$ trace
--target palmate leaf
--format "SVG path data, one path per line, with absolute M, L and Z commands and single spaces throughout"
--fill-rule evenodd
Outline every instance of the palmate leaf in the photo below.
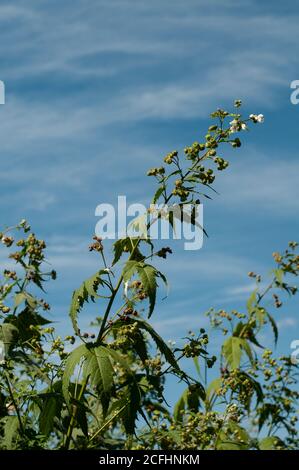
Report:
M 203 386 L 199 383 L 195 384 L 192 384 L 186 389 L 184 391 L 174 408 L 174 419 L 177 423 L 183 421 L 183 414 L 186 408 L 192 412 L 198 412 L 200 404 L 200 399 L 205 399 L 205 392 Z
M 114 386 L 114 382 L 113 377 L 114 373 L 113 362 L 117 362 L 125 369 L 128 374 L 132 373 L 127 363 L 126 359 L 116 352 L 108 347 L 82 344 L 71 353 L 67 359 L 62 380 L 62 392 L 67 405 L 69 408 L 71 403 L 70 390 L 71 380 L 77 366 L 82 363 L 82 375 L 84 380 L 89 381 L 90 385 L 96 388 L 102 405 L 104 414 L 107 412 L 109 405 L 112 390 Z
M 103 390 L 104 393 L 110 393 L 113 380 L 113 369 L 111 361 L 109 352 L 107 348 L 103 346 L 100 346 L 89 349 L 86 355 L 86 361 L 84 365 L 84 374 L 85 378 L 90 375 L 90 384 L 94 386 L 99 387 Z
M 138 411 L 141 411 L 142 390 L 134 379 L 126 388 L 125 395 L 128 401 L 126 406 L 122 412 L 120 416 L 127 435 L 131 436 L 134 434 L 136 426 L 136 422 Z
M 36 401 L 40 411 L 38 419 L 39 427 L 39 432 L 44 435 L 48 437 L 54 428 L 55 419 L 57 420 L 61 419 L 61 411 L 64 403 L 62 393 L 62 384 L 61 380 L 57 380 L 57 381 L 53 383 L 47 388 L 36 396 L 33 400 Z
M 72 351 L 66 360 L 65 367 L 62 379 L 62 392 L 66 403 L 69 409 L 70 407 L 70 399 L 69 388 L 71 381 L 73 375 L 76 367 L 80 362 L 80 361 L 85 360 L 86 355 L 88 354 L 88 350 L 85 344 L 82 344 Z
M 90 300 L 94 301 L 95 299 L 100 297 L 97 292 L 99 286 L 109 286 L 108 282 L 101 277 L 108 274 L 105 270 L 101 270 L 83 282 L 79 288 L 73 292 L 73 294 L 69 313 L 75 333 L 80 337 L 80 332 L 77 321 L 78 315 L 84 304 Z
M 133 323 L 135 322 L 138 324 L 139 328 L 143 329 L 148 332 L 156 344 L 157 347 L 161 353 L 165 358 L 170 365 L 179 373 L 180 369 L 174 355 L 172 351 L 150 324 L 149 325 L 146 321 L 139 319 L 134 319 Z
M 32 329 L 31 326 L 44 326 L 53 322 L 38 314 L 37 312 L 33 310 L 27 305 L 17 316 L 13 315 L 9 315 L 6 319 L 6 321 L 14 325 L 18 329 L 19 335 L 19 341 L 23 343 L 29 342 L 33 338 L 39 339 L 41 335 L 37 329 Z
M 144 238 L 134 237 L 126 237 L 116 241 L 113 245 L 114 257 L 112 264 L 113 267 L 120 259 L 123 253 L 130 253 L 130 261 L 144 261 L 145 257 L 136 245 L 140 243 L 145 243 L 149 245 L 151 249 L 152 254 L 154 247 L 152 242 L 149 237 Z
M 106 415 L 109 405 L 112 388 L 114 384 L 113 377 L 114 372 L 108 348 L 101 346 L 100 346 L 89 349 L 86 355 L 86 360 L 84 364 L 84 378 L 86 379 L 90 376 L 90 385 L 96 387 L 99 394 L 103 410 L 103 414 Z
M 137 238 L 131 237 L 126 237 L 118 240 L 113 244 L 114 258 L 112 264 L 113 267 L 120 259 L 123 254 L 128 252 L 131 253 L 134 247 L 137 242 Z M 139 250 L 135 248 L 135 255 L 134 259 L 139 260 L 144 258 L 141 254 Z
M 63 402 L 60 395 L 56 393 L 52 393 L 43 398 L 42 407 L 39 417 L 39 429 L 40 433 L 48 437 L 53 430 L 55 417 L 60 419 Z
M 223 345 L 223 354 L 227 361 L 229 365 L 233 369 L 239 368 L 243 351 L 245 351 L 249 358 L 253 364 L 253 359 L 252 352 L 247 340 L 234 336 L 232 336 L 226 340 Z
M 180 372 L 179 366 L 172 351 L 169 347 L 163 340 L 160 335 L 156 332 L 152 326 L 144 320 L 135 318 L 130 318 L 126 321 L 126 325 L 128 325 L 136 323 L 140 329 L 146 331 L 152 338 L 161 354 L 165 357 L 166 361 L 178 372 Z M 113 359 L 120 363 L 121 367 L 128 367 L 126 362 L 123 357 L 119 355 L 116 351 L 111 349 L 109 353 L 113 356 Z M 124 325 L 123 321 L 119 320 L 114 322 L 112 329 L 114 330 L 119 328 Z M 139 354 L 137 345 L 136 353 Z
M 136 426 L 137 412 L 141 410 L 140 406 L 141 402 L 141 393 L 138 385 L 134 383 L 133 385 L 125 387 L 123 394 L 121 397 L 113 402 L 109 409 L 109 412 L 103 425 L 102 423 L 100 430 L 96 432 L 104 431 L 115 419 L 120 419 L 125 429 L 126 434 L 129 436 L 133 436 Z
M 154 310 L 155 305 L 156 301 L 156 293 L 158 285 L 157 282 L 157 278 L 161 278 L 167 287 L 167 281 L 165 276 L 159 271 L 151 265 L 140 262 L 129 260 L 125 265 L 123 271 L 123 276 L 124 282 L 127 282 L 136 274 L 142 283 L 143 288 L 149 299 L 149 305 L 148 318 L 150 318 Z

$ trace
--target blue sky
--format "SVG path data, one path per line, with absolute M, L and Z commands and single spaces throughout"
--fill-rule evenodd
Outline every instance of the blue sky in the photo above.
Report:
M 146 202 L 154 190 L 153 181 L 144 176 L 148 168 L 157 165 L 168 151 L 182 148 L 200 138 L 209 123 L 206 116 L 218 106 L 229 107 L 236 97 L 244 101 L 244 113 L 264 113 L 265 123 L 244 136 L 244 145 L 240 151 L 230 153 L 231 166 L 215 183 L 220 196 L 205 205 L 205 225 L 210 237 L 199 252 L 184 252 L 181 245 L 175 243 L 174 257 L 162 268 L 170 279 L 170 295 L 155 312 L 154 323 L 166 339 L 183 337 L 188 329 L 207 325 L 204 313 L 209 307 L 243 308 L 251 286 L 246 273 L 252 269 L 266 274 L 272 266 L 271 252 L 283 250 L 289 240 L 298 238 L 299 179 L 298 144 L 298 125 L 299 107 L 290 103 L 290 83 L 299 77 L 298 5 L 291 0 L 264 2 L 249 0 L 186 0 L 182 1 L 156 0 L 73 0 L 1 1 L 0 12 L 0 78 L 6 84 L 6 105 L 0 106 L 1 174 L 1 225 L 11 225 L 26 217 L 39 236 L 48 242 L 48 256 L 60 279 L 49 288 L 52 313 L 60 331 L 69 331 L 68 306 L 72 290 L 98 267 L 96 256 L 88 253 L 87 247 L 96 223 L 94 212 L 97 205 L 103 202 L 115 203 L 118 195 L 127 195 L 129 202 Z M 299 338 L 297 302 L 293 301 L 277 313 L 281 331 L 281 348 L 288 353 L 291 340 Z M 101 313 L 91 307 L 81 320 L 87 326 L 92 313 Z

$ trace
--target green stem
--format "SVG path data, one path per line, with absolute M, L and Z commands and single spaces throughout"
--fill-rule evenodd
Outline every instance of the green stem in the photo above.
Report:
M 10 382 L 8 374 L 6 370 L 4 370 L 4 373 L 5 379 L 8 389 L 11 400 L 16 411 L 17 416 L 20 428 L 22 434 L 24 434 L 24 429 L 20 413 L 19 409 L 15 400 Z
M 99 333 L 97 338 L 97 342 L 100 342 L 102 338 L 110 312 L 116 296 L 121 285 L 123 281 L 123 275 L 121 275 L 118 281 L 116 286 L 113 291 L 106 309 L 101 325 Z M 138 239 L 136 244 L 132 250 L 131 254 L 130 255 L 129 260 L 131 260 L 134 255 L 137 248 L 140 242 L 140 239 Z

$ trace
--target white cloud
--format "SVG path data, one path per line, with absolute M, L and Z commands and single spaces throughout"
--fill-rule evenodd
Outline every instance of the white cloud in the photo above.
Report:
M 217 183 L 217 190 L 222 194 L 219 203 L 223 206 L 244 207 L 248 213 L 256 212 L 258 214 L 261 209 L 265 211 L 278 214 L 282 217 L 288 217 L 298 211 L 299 207 L 299 187 L 298 183 L 299 165 L 298 161 L 294 159 L 283 160 L 271 152 L 271 158 L 256 151 L 248 151 L 246 157 L 246 163 L 242 157 L 242 162 L 233 162 L 228 176 L 223 174 Z
M 277 324 L 278 328 L 282 329 L 283 328 L 293 328 L 297 326 L 298 325 L 298 321 L 296 318 L 292 317 L 285 317 L 277 322 Z

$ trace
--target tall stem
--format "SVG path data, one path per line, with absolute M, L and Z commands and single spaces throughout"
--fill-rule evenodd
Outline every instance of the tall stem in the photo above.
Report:
M 121 285 L 123 280 L 123 275 L 121 275 L 118 281 L 116 286 L 113 291 L 106 309 L 101 325 L 99 333 L 97 339 L 98 342 L 101 341 L 110 312 L 116 296 Z M 131 260 L 135 253 L 138 246 L 140 242 L 140 239 L 138 239 L 135 246 L 134 246 L 130 255 L 129 260 Z
M 22 434 L 24 434 L 24 429 L 20 413 L 19 409 L 15 400 L 10 382 L 8 374 L 6 370 L 4 370 L 4 373 L 5 379 L 8 389 L 11 400 L 16 411 L 17 416 L 20 428 Z

